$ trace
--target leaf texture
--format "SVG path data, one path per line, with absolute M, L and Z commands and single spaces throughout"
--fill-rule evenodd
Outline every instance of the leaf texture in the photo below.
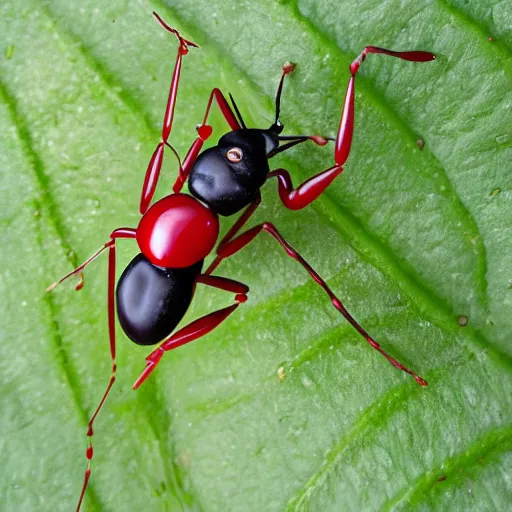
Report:
M 143 368 L 147 349 L 132 346 L 119 329 L 119 379 L 96 426 L 94 465 L 85 510 L 311 511 L 348 510 L 506 510 L 511 503 L 512 219 L 512 34 L 510 2 L 327 0 L 235 2 L 137 0 L 132 2 L 6 0 L 0 6 L 0 89 L 2 234 L 0 282 L 3 308 L 0 353 L 2 436 L 0 492 L 3 510 L 70 510 L 77 500 L 85 464 L 85 426 L 109 377 L 106 319 L 106 257 L 87 269 L 85 288 L 76 295 L 69 284 L 46 296 L 43 289 L 102 245 L 114 227 L 137 225 L 140 190 L 147 162 L 157 142 L 177 43 L 152 20 L 153 9 L 202 47 L 185 56 L 172 141 L 182 155 L 193 139 L 213 86 L 234 94 L 248 125 L 262 127 L 272 124 L 274 94 L 284 61 L 298 63 L 285 85 L 282 107 L 286 132 L 335 135 L 348 76 L 348 65 L 365 45 L 435 51 L 437 61 L 419 65 L 372 54 L 363 65 L 356 84 L 356 128 L 352 153 L 343 173 L 313 206 L 298 212 L 286 211 L 278 201 L 275 182 L 264 185 L 264 203 L 253 222 L 272 221 L 328 282 L 359 321 L 395 356 L 424 376 L 431 384 L 425 390 L 387 364 L 334 310 L 324 294 L 272 239 L 263 236 L 223 265 L 218 273 L 248 283 L 251 297 L 224 325 L 203 339 L 165 356 L 155 374 L 135 393 L 130 386 Z M 299 147 L 275 162 L 289 169 L 296 184 L 332 164 L 332 148 Z M 229 303 L 230 295 L 198 289 L 188 320 Z M 178 168 L 175 159 L 167 153 L 158 194 L 167 194 Z M 134 256 L 137 247 L 128 241 L 120 244 L 119 270 Z M 213 116 L 216 135 L 226 129 L 219 115 Z

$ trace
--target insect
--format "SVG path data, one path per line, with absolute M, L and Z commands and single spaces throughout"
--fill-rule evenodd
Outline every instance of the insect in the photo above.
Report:
M 290 257 L 297 261 L 324 290 L 332 304 L 365 340 L 396 368 L 410 374 L 420 386 L 426 386 L 427 382 L 388 354 L 352 316 L 323 279 L 289 243 L 272 223 L 265 222 L 244 231 L 243 227 L 258 208 L 261 200 L 260 189 L 267 180 L 276 178 L 280 199 L 286 208 L 297 210 L 305 207 L 315 200 L 341 173 L 350 153 L 354 124 L 354 90 L 355 78 L 362 63 L 370 53 L 387 55 L 414 62 L 432 61 L 436 56 L 426 51 L 393 51 L 368 45 L 350 66 L 350 77 L 344 101 L 338 133 L 334 139 L 313 135 L 281 135 L 284 127 L 280 119 L 281 94 L 285 77 L 293 71 L 294 64 L 284 64 L 275 99 L 275 120 L 269 129 L 247 128 L 232 95 L 230 105 L 221 91 L 216 88 L 211 91 L 202 123 L 197 128 L 197 136 L 182 162 L 168 139 L 171 133 L 183 57 L 197 44 L 184 38 L 157 14 L 153 14 L 162 27 L 177 37 L 179 45 L 163 122 L 161 139 L 150 160 L 145 176 L 140 203 L 141 218 L 137 228 L 118 228 L 112 232 L 108 241 L 86 261 L 50 286 L 47 291 L 71 276 L 79 274 L 82 278 L 76 289 L 83 286 L 83 269 L 108 248 L 108 326 L 112 366 L 110 380 L 96 410 L 89 421 L 87 434 L 89 442 L 86 452 L 87 464 L 77 509 L 81 506 L 91 473 L 93 424 L 115 382 L 116 366 L 115 312 L 126 335 L 134 342 L 141 345 L 161 344 L 146 357 L 146 366 L 132 388 L 137 389 L 155 369 L 165 353 L 208 334 L 231 315 L 246 300 L 249 289 L 244 283 L 213 274 L 222 261 L 243 249 L 263 231 L 271 235 Z M 326 145 L 330 140 L 334 141 L 334 164 L 295 188 L 286 169 L 270 170 L 269 159 L 298 144 L 310 141 L 320 146 Z M 191 303 L 197 284 L 230 292 L 235 296 L 232 305 L 203 316 L 173 333 Z M 166 146 L 174 153 L 180 162 L 178 175 L 171 194 L 151 205 L 161 170 Z M 204 142 L 213 134 L 207 122 L 214 99 L 231 130 L 220 138 L 217 145 L 201 152 Z M 122 274 L 116 287 L 116 242 L 120 239 L 135 239 L 141 251 L 129 264 Z M 216 246 L 219 233 L 219 216 L 229 217 L 243 210 L 242 214 L 219 243 L 212 263 L 203 271 L 204 260 Z M 181 192 L 187 182 L 190 194 Z

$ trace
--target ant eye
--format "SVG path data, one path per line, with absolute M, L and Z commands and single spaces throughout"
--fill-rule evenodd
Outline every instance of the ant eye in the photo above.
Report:
M 243 157 L 243 153 L 241 149 L 237 147 L 235 147 L 228 150 L 227 155 L 226 153 L 227 158 L 230 162 L 237 163 L 241 161 Z

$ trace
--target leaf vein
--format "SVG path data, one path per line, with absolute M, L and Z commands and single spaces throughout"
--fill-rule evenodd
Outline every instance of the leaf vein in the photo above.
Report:
M 34 200 L 36 204 L 35 210 L 41 210 L 41 204 L 45 205 L 50 221 L 56 232 L 66 253 L 66 257 L 73 263 L 73 258 L 70 246 L 67 240 L 66 231 L 50 191 L 49 179 L 45 172 L 42 160 L 33 145 L 32 138 L 20 112 L 15 97 L 11 95 L 4 83 L 0 79 L 0 97 L 3 103 L 7 106 L 16 134 L 30 167 L 33 171 L 38 185 L 40 194 L 38 198 Z M 43 301 L 49 312 L 49 328 L 54 351 L 57 364 L 64 377 L 82 423 L 86 425 L 88 421 L 87 413 L 83 405 L 77 389 L 78 377 L 67 356 L 66 349 L 59 328 L 57 308 L 52 294 L 44 294 Z M 103 510 L 104 508 L 91 482 L 88 498 L 96 510 Z M 36 223 L 36 239 L 41 254 L 45 253 L 40 230 L 40 218 Z
M 462 468 L 467 468 L 472 465 L 479 471 L 483 470 L 487 464 L 495 460 L 496 455 L 502 453 L 512 450 L 512 429 L 506 427 L 493 430 L 474 440 L 467 446 L 457 454 L 445 460 L 442 465 L 418 476 L 415 481 L 409 484 L 388 501 L 382 505 L 381 510 L 392 510 L 401 504 L 412 504 L 420 499 L 422 494 L 424 494 L 436 484 L 441 476 L 446 476 L 448 480 L 449 476 L 456 476 L 458 470 Z

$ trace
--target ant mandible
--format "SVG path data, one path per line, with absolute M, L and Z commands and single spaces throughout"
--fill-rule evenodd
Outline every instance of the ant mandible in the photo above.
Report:
M 275 122 L 267 129 L 247 128 L 232 96 L 230 106 L 221 91 L 216 88 L 211 92 L 202 124 L 197 127 L 197 136 L 179 167 L 179 174 L 172 193 L 150 206 L 157 185 L 166 145 L 178 156 L 168 141 L 171 131 L 183 56 L 197 44 L 183 38 L 177 30 L 167 25 L 157 13 L 153 12 L 160 25 L 178 38 L 179 45 L 164 118 L 161 138 L 150 160 L 143 185 L 140 203 L 141 220 L 137 228 L 120 228 L 113 231 L 108 242 L 81 265 L 51 285 L 48 292 L 71 275 L 82 274 L 83 269 L 105 250 L 109 250 L 108 277 L 108 322 L 112 371 L 108 385 L 88 425 L 87 467 L 77 509 L 81 506 L 91 471 L 93 424 L 114 383 L 116 374 L 115 309 L 116 302 L 119 321 L 126 335 L 137 344 L 150 346 L 164 340 L 146 359 L 146 367 L 132 387 L 136 390 L 156 367 L 164 353 L 204 336 L 214 329 L 247 300 L 248 286 L 238 281 L 212 274 L 223 260 L 244 248 L 263 230 L 271 235 L 291 258 L 295 259 L 326 292 L 332 304 L 370 345 L 380 353 L 396 368 L 409 374 L 423 387 L 427 382 L 389 355 L 363 328 L 352 316 L 322 278 L 286 240 L 272 223 L 265 222 L 238 234 L 261 203 L 260 187 L 269 179 L 277 178 L 279 196 L 285 207 L 294 210 L 303 208 L 315 200 L 341 172 L 350 152 L 354 123 L 354 87 L 356 74 L 369 53 L 383 54 L 414 62 L 433 61 L 436 55 L 423 51 L 393 51 L 368 45 L 350 66 L 350 77 L 342 111 L 338 132 L 335 140 L 313 135 L 281 135 L 284 127 L 280 120 L 280 100 L 285 76 L 292 72 L 295 66 L 289 63 L 284 65 L 276 96 Z M 320 146 L 326 145 L 330 139 L 335 142 L 334 165 L 294 188 L 289 173 L 284 169 L 269 170 L 269 159 L 298 144 L 311 141 Z M 197 284 L 232 292 L 235 296 L 233 304 L 196 320 L 171 335 L 189 307 Z M 136 239 L 141 251 L 125 269 L 115 290 L 116 239 Z M 216 146 L 201 152 L 203 144 L 213 133 L 207 121 L 214 98 L 231 130 L 220 138 Z M 214 249 L 219 233 L 219 216 L 231 216 L 245 208 L 244 212 L 218 244 L 215 258 L 206 271 L 202 271 L 204 259 Z M 180 192 L 186 181 L 192 195 Z M 76 288 L 83 286 L 83 278 Z

